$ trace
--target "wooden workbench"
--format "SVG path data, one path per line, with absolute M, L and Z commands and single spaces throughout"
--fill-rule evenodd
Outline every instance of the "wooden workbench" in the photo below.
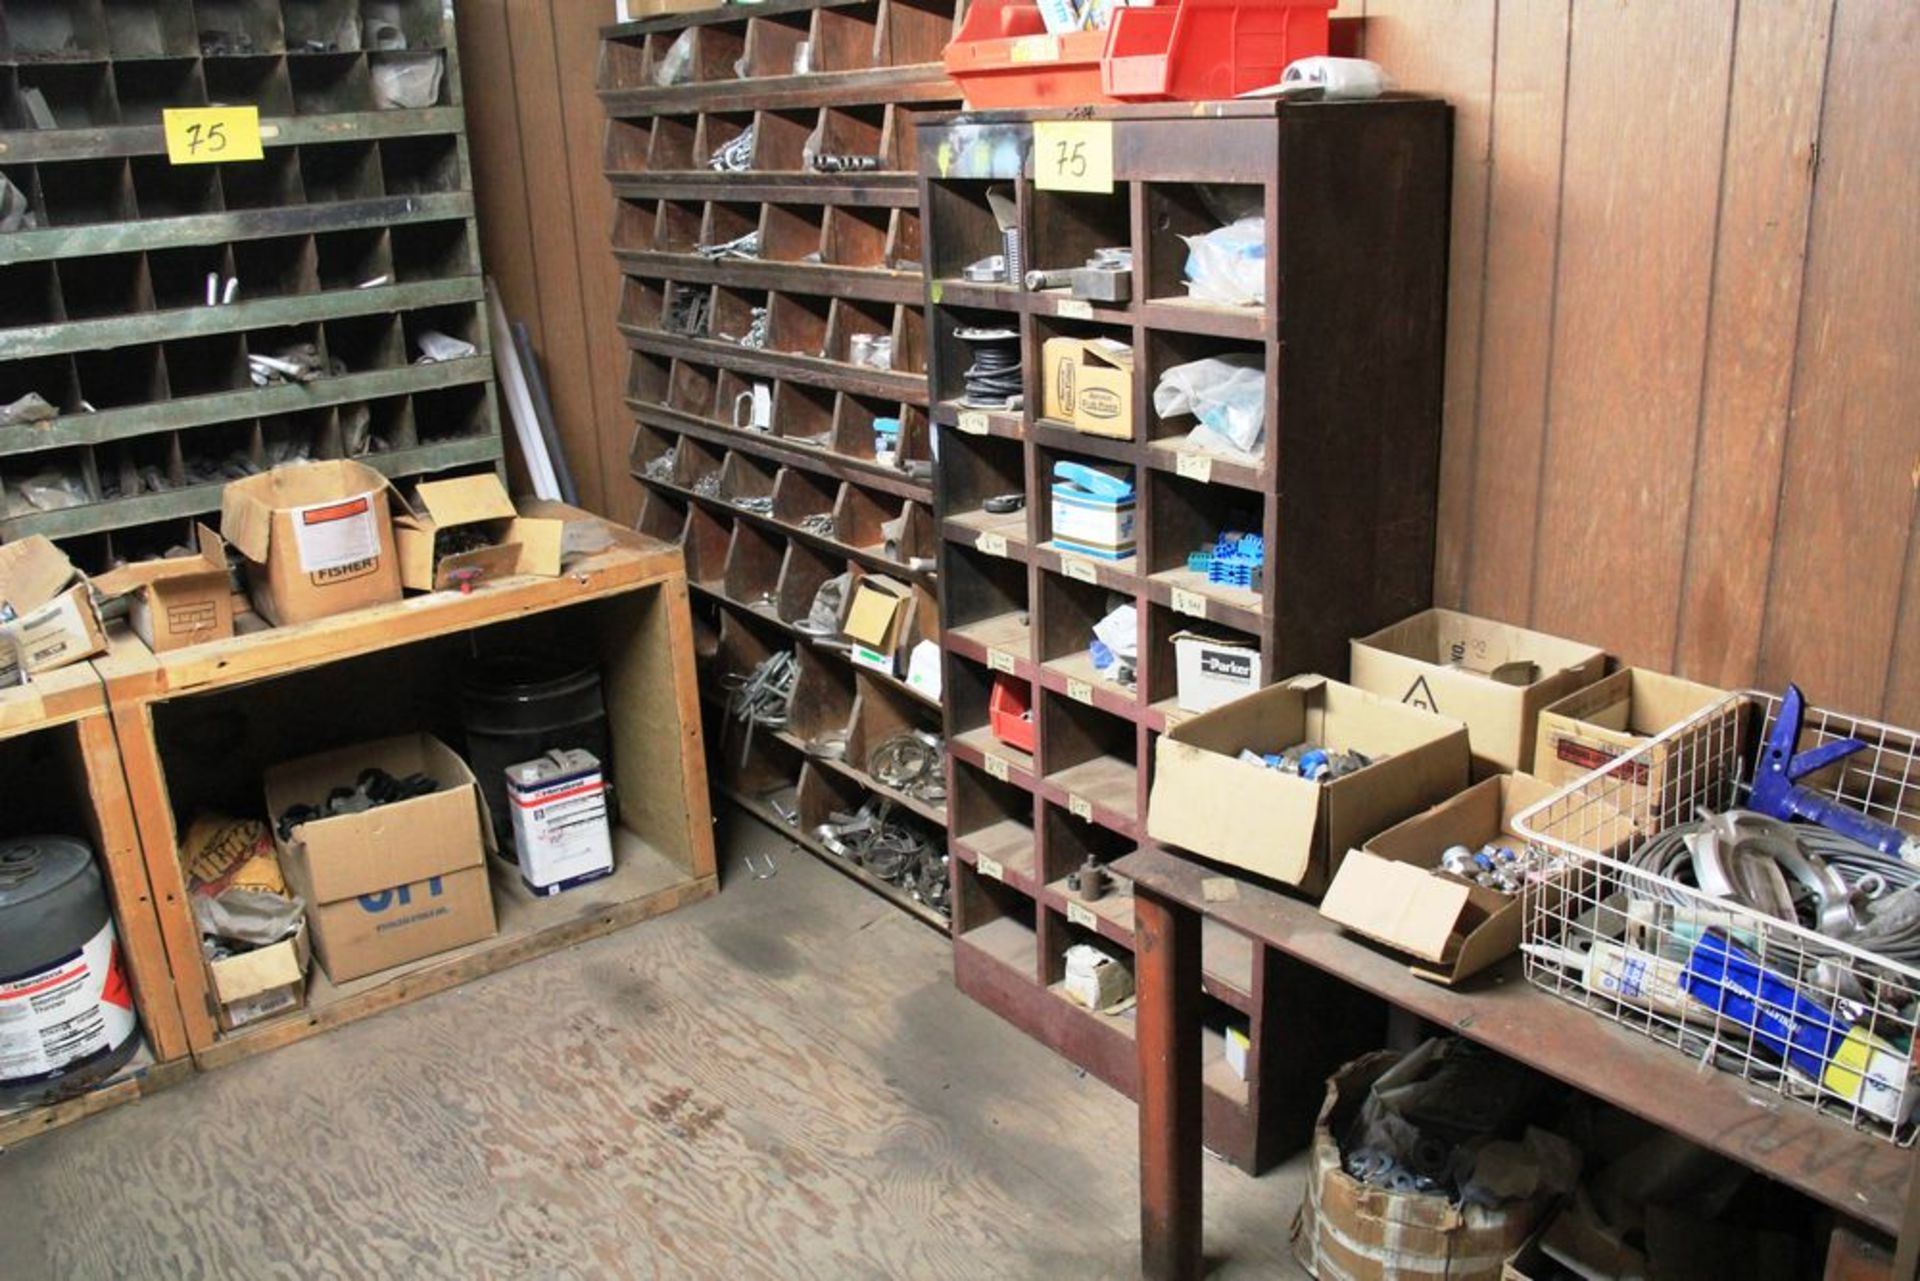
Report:
M 139 827 L 140 845 L 191 1051 L 202 1068 L 228 1063 L 603 934 L 711 895 L 717 886 L 684 563 L 679 549 L 628 531 L 614 529 L 615 546 L 576 562 L 559 578 L 517 577 L 484 584 L 468 594 L 436 593 L 300 625 L 267 630 L 156 656 L 124 633 L 98 663 Z M 446 729 L 457 661 L 483 637 L 560 649 L 597 660 L 605 681 L 621 822 L 615 833 L 616 875 L 553 898 L 537 898 L 495 877 L 499 933 L 485 940 L 336 986 L 315 964 L 305 1009 L 229 1032 L 220 1031 L 177 851 L 180 832 L 211 795 L 239 796 L 257 811 L 259 767 L 328 745 L 425 728 Z M 242 726 L 209 750 L 203 728 L 230 723 Z
M 1525 983 L 1514 960 L 1481 975 L 1465 991 L 1420 980 L 1400 961 L 1345 935 L 1309 904 L 1167 851 L 1149 848 L 1118 861 L 1112 870 L 1135 883 L 1143 1253 L 1144 1274 L 1155 1279 L 1201 1276 L 1200 1047 L 1197 1009 L 1189 994 L 1199 991 L 1199 939 L 1203 917 L 1245 934 L 1318 974 L 1332 975 L 1440 1028 L 1471 1039 L 1775 1179 L 1831 1208 L 1844 1221 L 1895 1237 L 1914 1231 L 1907 1206 L 1914 1153 L 1779 1096 L 1754 1089 L 1736 1076 L 1701 1068 L 1684 1056 Z M 1316 1051 L 1317 1028 L 1296 1023 L 1289 1028 L 1289 1087 L 1317 1103 L 1334 1062 Z M 1225 875 L 1231 894 L 1208 898 L 1201 883 Z

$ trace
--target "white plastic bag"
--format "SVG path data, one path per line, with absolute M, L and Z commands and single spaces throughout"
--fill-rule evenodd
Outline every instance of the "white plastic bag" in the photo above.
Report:
M 407 109 L 424 109 L 438 104 L 445 72 L 444 56 L 440 53 L 432 52 L 414 55 L 388 56 L 376 62 L 371 70 L 373 94 L 376 107 L 382 110 Z
M 1266 299 L 1265 216 L 1254 214 L 1199 236 L 1184 237 L 1190 251 L 1185 270 L 1190 294 L 1194 300 L 1223 305 L 1263 305 Z
M 1165 369 L 1154 391 L 1154 409 L 1161 419 L 1190 415 L 1201 422 L 1192 434 L 1193 443 L 1214 450 L 1229 449 L 1257 455 L 1263 446 L 1266 397 L 1264 364 L 1260 355 L 1238 354 L 1210 357 Z
M 682 32 L 670 46 L 653 73 L 655 85 L 662 87 L 670 87 L 688 82 L 692 77 L 695 28 L 690 27 Z

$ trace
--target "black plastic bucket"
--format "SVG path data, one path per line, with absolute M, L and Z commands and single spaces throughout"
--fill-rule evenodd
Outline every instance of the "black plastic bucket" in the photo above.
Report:
M 528 652 L 508 652 L 481 657 L 470 667 L 461 689 L 462 722 L 467 742 L 467 755 L 490 811 L 502 856 L 512 861 L 513 835 L 504 771 L 559 748 L 584 749 L 598 758 L 607 773 L 610 817 L 615 811 L 610 756 L 610 735 L 601 676 L 596 666 Z

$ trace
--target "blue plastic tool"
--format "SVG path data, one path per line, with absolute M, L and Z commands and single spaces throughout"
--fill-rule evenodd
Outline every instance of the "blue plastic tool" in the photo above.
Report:
M 1054 479 L 1068 483 L 1096 497 L 1113 501 L 1124 501 L 1134 496 L 1134 487 L 1128 479 L 1111 475 L 1084 464 L 1064 460 L 1055 462 L 1053 470 Z
M 1748 808 L 1781 821 L 1802 820 L 1818 824 L 1895 859 L 1920 857 L 1920 838 L 1798 784 L 1800 779 L 1867 748 L 1867 744 L 1855 738 L 1832 741 L 1796 754 L 1804 717 L 1804 697 L 1797 685 L 1789 685 L 1756 764 Z

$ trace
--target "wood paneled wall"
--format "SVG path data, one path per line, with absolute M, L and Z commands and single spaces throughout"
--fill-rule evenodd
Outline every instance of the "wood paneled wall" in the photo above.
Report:
M 1802 683 L 1817 703 L 1910 724 L 1920 721 L 1920 558 L 1912 555 L 1920 464 L 1920 159 L 1920 7 L 1891 0 L 1348 0 L 1341 11 L 1365 16 L 1365 50 L 1409 88 L 1443 94 L 1459 109 L 1438 595 L 1441 602 L 1599 643 L 1626 659 L 1726 685 Z
M 1920 170 L 1920 5 L 1883 0 L 1344 0 L 1340 13 L 1365 17 L 1365 50 L 1409 88 L 1442 94 L 1458 109 L 1438 601 L 1602 644 L 1625 659 L 1730 686 L 1801 681 L 1818 704 L 1920 723 L 1920 556 L 1913 555 L 1920 459 Z M 532 323 L 551 375 L 570 455 L 589 503 L 629 519 L 639 492 L 625 474 L 624 352 L 613 326 L 619 283 L 606 248 L 612 206 L 599 173 L 600 113 L 592 90 L 601 0 L 459 0 L 486 250 L 513 312 Z
M 633 424 L 622 400 L 627 367 L 625 344 L 614 326 L 621 281 L 608 247 L 614 207 L 602 170 L 603 117 L 595 91 L 599 29 L 613 17 L 611 0 L 457 0 L 456 7 L 468 104 L 469 129 L 486 269 L 496 278 L 510 316 L 528 324 L 547 376 L 560 434 L 585 506 L 628 523 L 638 514 L 639 486 L 629 476 L 625 462 Z

